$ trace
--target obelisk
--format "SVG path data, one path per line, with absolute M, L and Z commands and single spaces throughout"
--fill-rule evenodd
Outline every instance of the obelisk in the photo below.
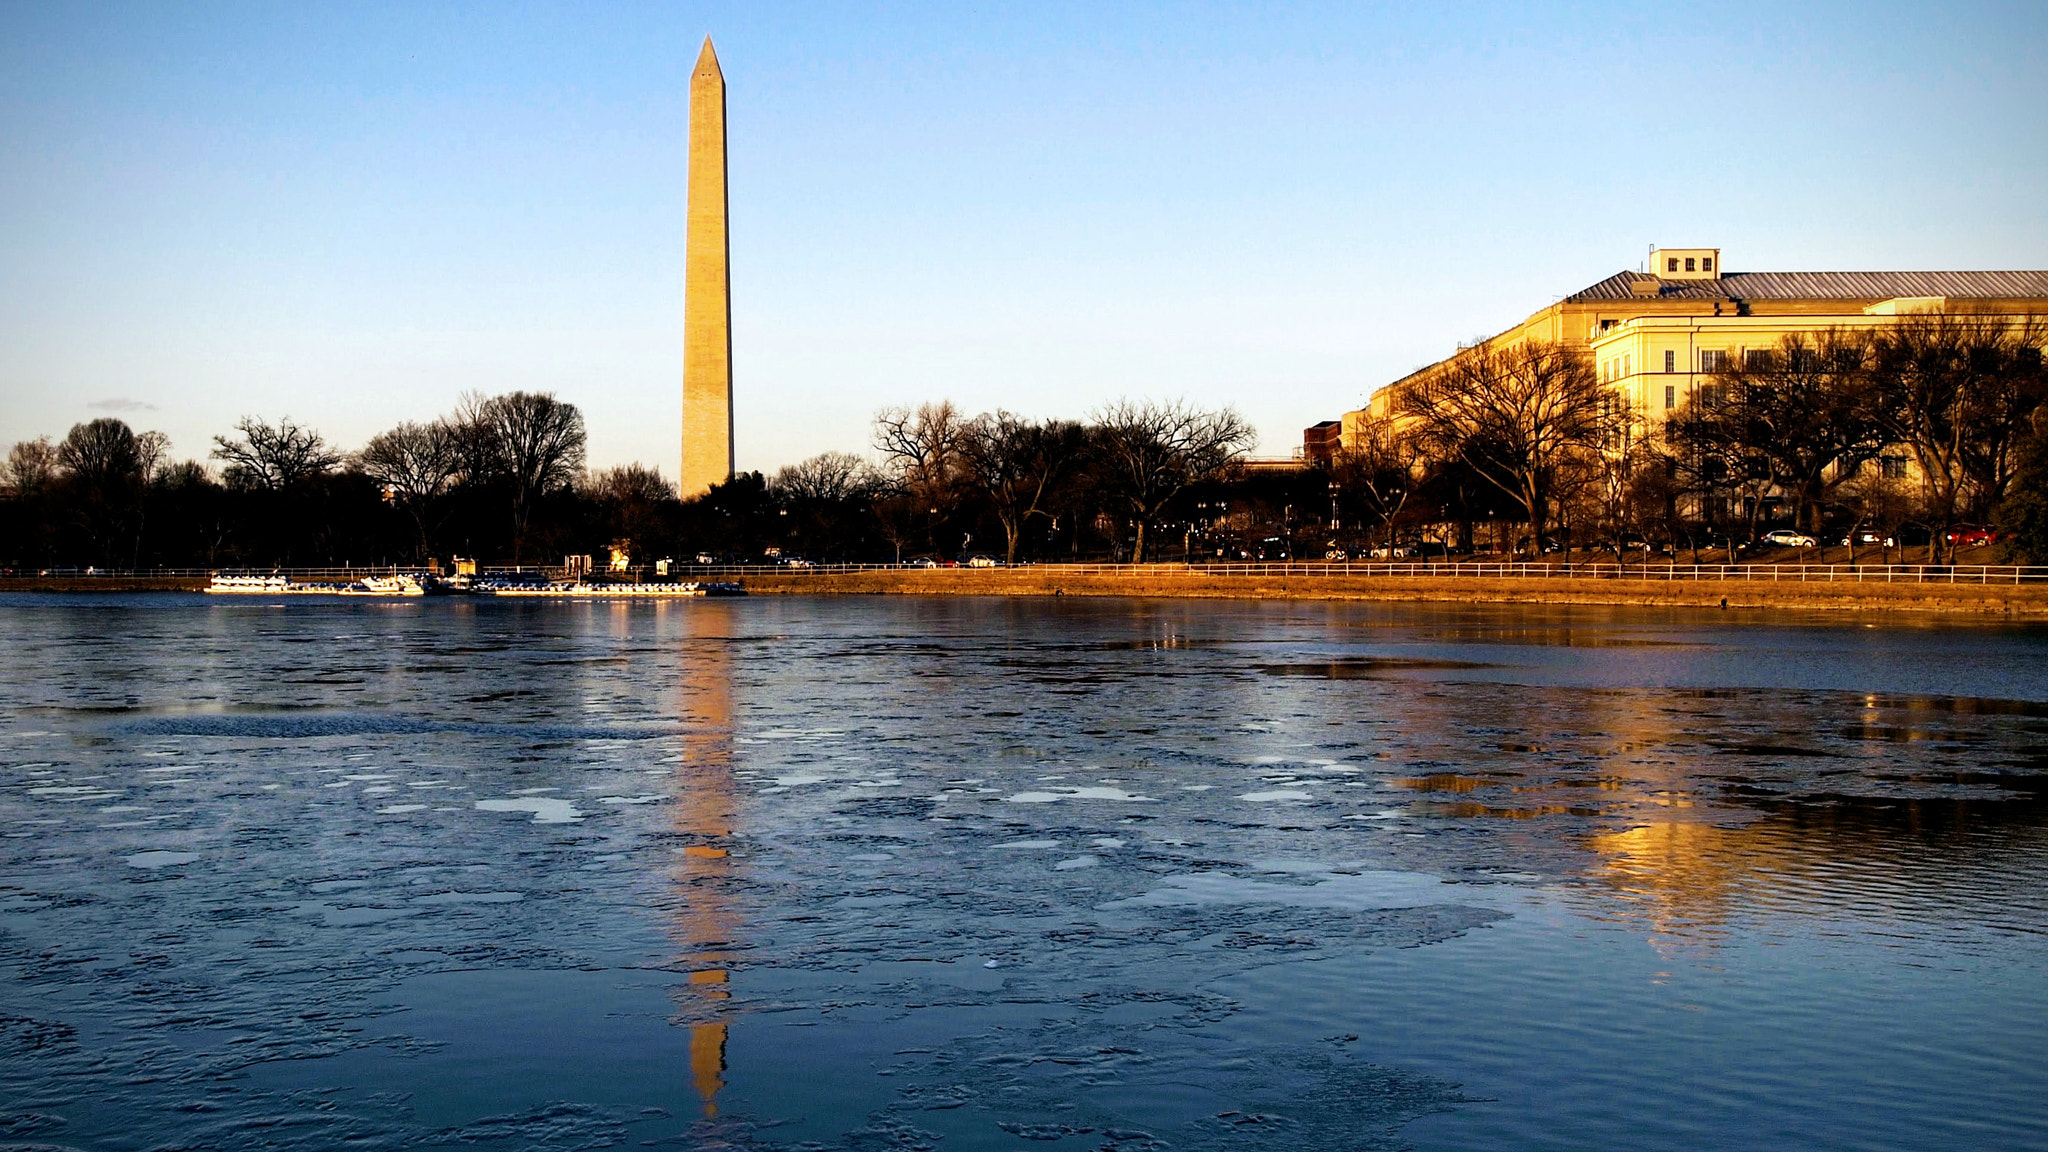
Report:
M 712 44 L 707 35 L 691 80 L 687 205 L 685 330 L 682 447 L 679 493 L 684 500 L 703 495 L 713 486 L 730 479 L 734 472 L 732 403 L 727 182 L 724 82 Z

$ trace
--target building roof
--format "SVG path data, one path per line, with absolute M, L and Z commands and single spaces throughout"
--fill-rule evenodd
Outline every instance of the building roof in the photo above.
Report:
M 1699 299 L 1878 301 L 1900 297 L 1996 298 L 2048 298 L 2048 271 L 1912 271 L 1904 272 L 1726 272 L 1717 279 L 1660 281 L 1656 298 L 1676 300 Z M 1567 303 L 1646 299 L 1632 287 L 1639 280 L 1653 279 L 1647 274 L 1624 270 L 1564 298 Z

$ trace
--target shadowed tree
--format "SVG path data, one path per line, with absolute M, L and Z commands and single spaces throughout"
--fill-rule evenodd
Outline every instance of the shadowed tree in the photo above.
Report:
M 669 513 L 677 504 L 676 488 L 658 470 L 635 463 L 606 469 L 589 474 L 579 486 L 579 492 L 600 517 L 609 540 L 626 542 L 630 550 L 658 548 L 671 536 Z
M 961 469 L 968 483 L 986 496 L 1006 535 L 1006 563 L 1015 565 L 1023 529 L 1031 515 L 1050 516 L 1044 507 L 1050 493 L 1082 451 L 1087 439 L 1079 424 L 1068 421 L 1034 421 L 1000 410 L 974 418 L 966 427 L 960 442 Z
M 868 524 L 869 505 L 888 488 L 886 479 L 862 457 L 846 452 L 826 452 L 780 469 L 770 483 L 770 491 L 793 532 L 796 541 L 806 554 L 829 552 L 840 554 L 861 536 L 861 528 Z
M 1343 502 L 1364 508 L 1369 517 L 1387 529 L 1387 545 L 1392 547 L 1395 525 L 1417 490 L 1422 452 L 1417 437 L 1407 434 L 1396 417 L 1372 415 L 1369 409 L 1350 429 L 1350 443 L 1338 451 L 1332 465 L 1332 479 Z
M 961 494 L 962 445 L 966 425 L 950 400 L 920 405 L 916 410 L 900 406 L 881 409 L 874 419 L 873 446 L 881 454 L 892 485 L 905 499 L 912 514 L 924 515 L 927 547 L 936 547 L 936 527 L 958 504 Z
M 547 494 L 570 486 L 583 468 L 587 438 L 583 418 L 575 406 L 556 399 L 552 394 L 517 391 L 493 397 L 483 403 L 477 415 L 494 451 L 496 467 L 510 489 L 513 519 L 513 547 L 515 564 L 521 559 L 533 508 Z
M 1929 559 L 1936 560 L 1973 484 L 1979 505 L 1987 509 L 2004 497 L 2015 468 L 2014 444 L 2027 431 L 2025 421 L 2042 399 L 2040 345 L 2045 335 L 2038 320 L 1939 312 L 1909 317 L 1881 332 L 1875 341 L 1874 368 L 1886 438 L 1906 446 L 1920 469 L 1924 509 L 1930 522 Z
M 879 481 L 872 467 L 858 455 L 844 452 L 826 452 L 780 469 L 771 482 L 771 488 L 777 499 L 783 502 L 828 505 L 858 500 L 872 494 Z
M 424 559 L 431 550 L 431 536 L 438 524 L 443 502 L 461 471 L 461 459 L 453 427 L 439 421 L 430 424 L 406 423 L 373 437 L 356 456 L 356 465 L 364 474 L 384 487 L 389 497 L 403 508 L 415 524 L 418 550 L 415 559 Z
M 1460 456 L 1476 473 L 1520 504 L 1529 524 L 1532 546 L 1540 549 L 1548 519 L 1553 473 L 1574 454 L 1603 450 L 1611 438 L 1612 408 L 1587 356 L 1552 342 L 1530 341 L 1509 348 L 1475 347 L 1422 376 L 1403 390 L 1396 407 L 1438 456 Z
M 78 527 L 83 531 L 94 559 L 100 563 L 131 562 L 138 549 L 143 488 L 167 441 L 159 434 L 136 435 L 122 420 L 104 417 L 74 426 L 57 449 L 57 461 L 62 470 L 66 494 Z
M 251 416 L 238 421 L 236 437 L 216 436 L 211 456 L 224 462 L 224 479 L 233 487 L 277 493 L 286 491 L 306 481 L 332 472 L 342 459 L 315 430 L 294 424 L 287 416 L 272 426 Z
M 2031 432 L 2019 441 L 2014 450 L 2015 470 L 2008 497 L 2000 512 L 1999 527 L 2004 539 L 2001 546 L 2003 559 L 2015 563 L 2048 564 L 2048 404 L 2035 409 L 2030 418 Z
M 17 496 L 33 495 L 47 488 L 57 477 L 59 466 L 59 447 L 46 435 L 33 440 L 18 441 L 9 451 L 0 479 Z
M 1199 410 L 1182 401 L 1161 402 L 1121 399 L 1100 409 L 1092 416 L 1094 448 L 1098 458 L 1098 476 L 1106 493 L 1130 512 L 1137 531 L 1131 562 L 1144 563 L 1148 527 L 1174 498 L 1192 484 L 1218 476 L 1242 455 L 1256 437 L 1254 429 L 1230 407 L 1214 411 Z
M 1776 349 L 1756 350 L 1715 377 L 1720 402 L 1692 414 L 1699 425 L 1688 434 L 1703 436 L 1724 454 L 1753 457 L 1759 465 L 1746 471 L 1766 472 L 1779 489 L 1795 499 L 1795 523 L 1808 532 L 1819 533 L 1822 511 L 1836 487 L 1880 453 L 1885 441 L 1875 386 L 1868 369 L 1870 346 L 1863 334 L 1830 330 L 1812 336 L 1794 333 L 1783 338 Z

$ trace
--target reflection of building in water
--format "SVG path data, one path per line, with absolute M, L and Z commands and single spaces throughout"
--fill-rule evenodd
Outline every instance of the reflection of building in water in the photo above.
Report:
M 1717 936 L 1730 917 L 1734 905 L 1754 879 L 1750 874 L 1766 862 L 1755 859 L 1749 834 L 1703 822 L 1660 822 L 1591 838 L 1588 845 L 1604 858 L 1595 873 L 1627 904 L 1620 916 L 1645 923 L 1653 941 Z
M 732 900 L 729 847 L 735 804 L 732 775 L 733 715 L 730 656 L 725 637 L 728 609 L 713 602 L 674 605 L 683 617 L 680 714 L 685 726 L 683 757 L 677 780 L 674 829 L 681 842 L 674 864 L 679 903 L 672 931 L 681 951 L 678 960 L 690 972 L 683 1005 L 686 1016 L 700 1018 L 691 1025 L 691 1074 L 707 1116 L 716 1114 L 716 1096 L 722 1088 L 728 1023 L 716 1018 L 725 999 L 738 916 Z

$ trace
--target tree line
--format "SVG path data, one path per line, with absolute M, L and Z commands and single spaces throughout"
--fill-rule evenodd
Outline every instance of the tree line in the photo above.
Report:
M 1219 483 L 1255 436 L 1236 412 L 1146 401 L 1117 401 L 1087 421 L 1033 420 L 1003 410 L 968 418 L 947 401 L 882 410 L 874 420 L 872 456 L 826 452 L 772 474 L 743 473 L 685 502 L 658 470 L 637 464 L 587 471 L 585 423 L 575 406 L 544 392 L 464 396 L 454 412 L 428 423 L 401 423 L 348 453 L 293 419 L 244 419 L 213 442 L 207 461 L 172 461 L 166 437 L 109 417 L 78 424 L 59 442 L 46 437 L 14 444 L 0 472 L 0 564 L 15 571 L 90 566 L 113 569 L 410 565 L 462 555 L 493 563 L 546 563 L 618 549 L 636 561 L 733 562 L 800 556 L 823 560 L 952 559 L 973 549 L 1015 561 L 1029 554 L 1143 559 L 1159 550 L 1151 537 L 1177 498 L 1194 486 Z
M 2048 563 L 2048 388 L 2041 365 L 2042 326 L 2032 320 L 1937 312 L 1870 329 L 1795 335 L 1724 365 L 1658 420 L 1602 381 L 1588 353 L 1554 344 L 1479 345 L 1396 386 L 1392 400 L 1354 419 L 1335 458 L 1292 470 L 1242 467 L 1255 433 L 1236 412 L 1176 402 L 1118 399 L 1077 420 L 1028 418 L 1002 410 L 968 416 L 947 400 L 880 410 L 867 454 L 829 451 L 772 473 L 745 472 L 686 502 L 654 467 L 585 468 L 586 432 L 578 409 L 548 393 L 467 394 L 446 417 L 396 426 L 349 453 L 295 421 L 247 418 L 213 442 L 206 461 L 173 461 L 165 437 L 106 417 L 11 447 L 0 476 L 0 564 L 16 570 L 54 567 L 245 567 L 412 564 L 463 554 L 490 563 L 549 563 L 617 548 L 639 563 L 663 557 L 682 562 L 950 560 L 972 552 L 1019 560 L 1275 559 L 1351 555 L 1418 544 L 1447 552 L 1662 547 L 1699 556 L 1789 524 L 1827 540 L 1924 541 L 1934 562 L 1958 525 L 1996 525 L 2006 558 Z
M 1474 347 L 1404 383 L 1385 410 L 1356 430 L 1337 465 L 1343 488 L 1363 494 L 1371 517 L 1389 529 L 1436 524 L 1454 530 L 1469 547 L 1475 518 L 1518 523 L 1532 549 L 1550 537 L 1610 547 L 1652 542 L 1697 550 L 1753 540 L 1768 526 L 1790 526 L 1827 542 L 1926 538 L 1929 562 L 1941 560 L 1958 525 L 1996 526 L 2007 538 L 2009 557 L 2048 561 L 2042 502 L 2048 490 L 2048 381 L 2041 364 L 2048 329 L 2035 319 L 1940 312 L 1910 316 L 1880 328 L 1797 333 L 1727 363 L 1657 420 L 1601 380 L 1590 355 L 1549 342 Z

